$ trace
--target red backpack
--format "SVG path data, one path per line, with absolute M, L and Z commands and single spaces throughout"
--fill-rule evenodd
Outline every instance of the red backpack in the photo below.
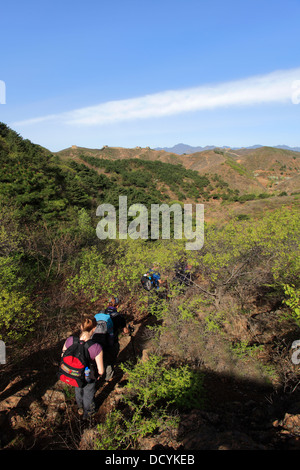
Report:
M 84 371 L 85 371 L 85 368 L 90 366 L 91 361 L 88 349 L 94 342 L 91 340 L 85 342 L 80 340 L 78 337 L 73 337 L 73 344 L 64 352 L 59 369 L 58 375 L 60 380 L 64 382 L 69 385 L 76 387 L 83 387 L 86 383 Z

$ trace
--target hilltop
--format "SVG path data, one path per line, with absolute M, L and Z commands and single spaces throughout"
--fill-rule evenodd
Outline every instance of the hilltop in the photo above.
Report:
M 268 147 L 261 147 L 252 149 L 222 149 L 218 148 L 210 149 L 188 155 L 180 155 L 162 150 L 138 147 L 133 149 L 105 147 L 101 149 L 89 149 L 74 146 L 56 153 L 63 160 L 71 159 L 79 162 L 83 162 L 82 156 L 91 157 L 98 159 L 118 160 L 136 159 L 181 165 L 187 169 L 195 171 L 201 175 L 210 176 L 218 175 L 232 190 L 237 190 L 242 194 L 253 193 L 257 195 L 263 193 L 274 195 L 284 192 L 290 194 L 300 189 L 300 152 L 295 152 L 291 150 Z
M 286 150 L 267 147 L 246 150 L 214 149 L 185 156 L 139 147 L 132 149 L 104 147 L 100 149 L 90 149 L 73 146 L 54 154 L 43 148 L 23 139 L 3 124 L 0 129 L 0 148 L 2 161 L 1 174 L 1 185 L 2 199 L 13 205 L 18 216 L 30 221 L 44 220 L 48 223 L 64 225 L 77 220 L 76 210 L 88 211 L 95 224 L 95 208 L 103 201 L 118 205 L 118 194 L 127 195 L 129 204 L 136 203 L 147 204 L 178 201 L 182 203 L 202 202 L 206 204 L 206 213 L 219 207 L 224 218 L 227 210 L 219 205 L 226 203 L 238 214 L 241 210 L 241 204 L 253 202 L 252 207 L 263 209 L 271 205 L 280 205 L 283 197 L 291 197 L 299 191 L 299 153 Z

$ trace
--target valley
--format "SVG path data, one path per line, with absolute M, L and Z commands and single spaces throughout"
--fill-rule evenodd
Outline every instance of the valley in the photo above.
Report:
M 263 147 L 251 149 L 214 148 L 186 155 L 147 148 L 111 148 L 91 149 L 72 146 L 55 154 L 25 139 L 0 122 L 0 274 L 0 339 L 6 343 L 6 363 L 0 365 L 0 450 L 145 450 L 153 452 L 196 452 L 200 450 L 299 450 L 300 428 L 299 366 L 291 360 L 295 343 L 300 337 L 299 295 L 300 251 L 299 235 L 300 153 L 286 149 Z M 83 314 L 95 314 L 105 307 L 113 294 L 120 298 L 119 308 L 132 328 L 132 333 L 119 335 L 120 349 L 112 382 L 100 382 L 95 396 L 96 412 L 88 422 L 83 422 L 77 411 L 73 389 L 57 379 L 62 346 L 69 335 L 77 335 Z M 127 196 L 128 204 L 141 203 L 150 210 L 151 204 L 204 204 L 204 245 L 201 250 L 186 250 L 184 239 L 98 239 L 96 208 L 104 202 L 117 207 L 120 195 Z M 158 290 L 145 291 L 141 284 L 141 276 L 154 264 L 159 270 L 162 282 Z M 181 282 L 178 277 L 178 264 L 189 273 L 189 283 Z

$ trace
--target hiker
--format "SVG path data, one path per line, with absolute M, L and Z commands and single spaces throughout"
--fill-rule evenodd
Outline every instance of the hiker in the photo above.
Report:
M 117 311 L 118 307 L 120 302 L 118 297 L 113 296 L 108 299 L 108 306 L 105 310 L 106 312 L 109 308 L 110 312 Z
M 147 271 L 147 273 L 142 276 L 141 281 L 142 285 L 145 289 L 149 291 L 155 288 L 156 291 L 158 291 L 160 286 L 162 282 L 160 274 L 158 270 L 158 267 L 155 265 Z
M 95 318 L 91 315 L 85 315 L 82 320 L 80 327 L 81 331 L 80 337 L 70 336 L 65 342 L 62 351 L 62 356 L 63 360 L 60 371 L 60 379 L 71 385 L 75 386 L 75 398 L 79 409 L 78 412 L 85 419 L 89 417 L 94 411 L 95 407 L 94 399 L 96 390 L 96 383 L 105 373 L 103 358 L 103 349 L 100 344 L 94 342 L 91 339 L 97 324 Z M 86 347 L 87 355 L 87 360 L 85 365 L 90 370 L 90 374 L 88 378 L 81 380 L 76 379 L 76 369 L 75 372 L 67 367 L 72 363 L 66 359 L 72 357 L 73 364 L 78 367 L 78 355 L 75 357 L 75 347 L 78 343 Z M 71 356 L 74 353 L 75 358 Z
M 112 346 L 114 341 L 114 334 L 113 323 L 108 312 L 107 314 L 103 308 L 94 317 L 96 321 L 96 327 L 93 334 L 93 340 L 97 342 L 104 348 L 108 346 Z
M 191 269 L 192 271 L 192 265 L 187 263 L 183 260 L 184 261 L 181 261 L 175 265 L 175 276 L 174 280 L 178 281 L 180 285 L 190 286 L 191 284 L 192 278 L 192 274 Z
M 148 273 L 152 280 L 152 282 L 157 291 L 158 290 L 162 282 L 160 274 L 158 270 L 158 266 L 154 265 L 151 269 L 149 269 Z
M 111 318 L 113 323 L 114 339 L 114 344 L 119 341 L 118 340 L 120 331 L 121 331 L 126 334 L 129 334 L 129 330 L 126 324 L 126 320 L 124 315 L 118 311 L 119 299 L 116 297 L 111 297 L 109 300 L 108 306 L 105 310 L 105 313 L 109 314 Z
M 111 352 L 111 350 L 114 344 L 114 327 L 113 322 L 109 314 L 105 312 L 105 310 L 101 308 L 100 312 L 95 315 L 96 325 L 92 338 L 95 342 L 99 343 L 103 349 L 104 364 L 105 372 L 105 376 L 104 378 L 106 382 L 110 381 L 113 377 L 114 372 L 113 369 L 113 358 Z
M 105 311 L 111 317 L 113 324 L 114 337 L 114 341 L 113 345 L 108 349 L 110 349 L 110 353 L 112 357 L 112 362 L 115 363 L 120 350 L 119 337 L 120 332 L 123 332 L 125 334 L 129 334 L 129 328 L 127 327 L 126 320 L 124 315 L 118 311 L 119 299 L 116 297 L 111 297 L 109 300 L 108 306 Z

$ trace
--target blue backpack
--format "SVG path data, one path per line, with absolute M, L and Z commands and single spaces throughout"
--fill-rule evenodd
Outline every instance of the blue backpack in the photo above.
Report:
M 159 285 L 160 275 L 159 273 L 150 269 L 147 273 L 143 275 L 141 279 L 141 283 L 144 289 L 148 291 L 150 291 L 152 288 L 159 289 Z
M 114 336 L 113 322 L 109 314 L 107 314 L 103 311 L 102 311 L 95 315 L 96 322 L 97 320 L 97 325 L 92 338 L 95 342 L 99 343 L 102 346 L 106 346 L 110 344 L 112 344 Z

